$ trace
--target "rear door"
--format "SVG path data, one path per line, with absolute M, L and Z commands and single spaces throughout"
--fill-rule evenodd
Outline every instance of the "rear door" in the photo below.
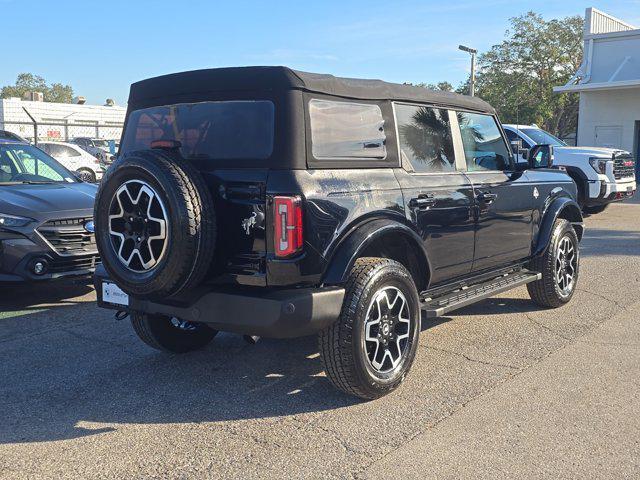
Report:
M 475 198 L 475 216 L 476 226 L 473 271 L 480 271 L 507 265 L 529 257 L 531 250 L 533 209 L 540 192 L 529 181 L 525 172 L 515 170 L 508 146 L 495 118 L 490 115 L 467 112 L 458 112 L 457 120 L 464 150 L 466 165 L 466 174 L 474 188 Z
M 402 168 L 395 171 L 404 195 L 405 210 L 408 217 L 416 226 L 424 242 L 432 268 L 431 286 L 436 285 L 469 273 L 472 267 L 474 247 L 473 188 L 469 180 L 458 168 L 451 126 L 452 111 L 421 105 L 395 103 L 394 108 L 399 141 L 399 152 Z

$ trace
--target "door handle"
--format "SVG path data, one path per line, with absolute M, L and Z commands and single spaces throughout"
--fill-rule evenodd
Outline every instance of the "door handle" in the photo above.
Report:
M 421 194 L 416 198 L 410 199 L 409 206 L 412 208 L 425 209 L 429 207 L 435 205 L 436 201 L 433 194 Z
M 491 203 L 499 197 L 496 193 L 486 192 L 481 192 L 476 197 L 478 201 L 481 201 L 487 204 Z

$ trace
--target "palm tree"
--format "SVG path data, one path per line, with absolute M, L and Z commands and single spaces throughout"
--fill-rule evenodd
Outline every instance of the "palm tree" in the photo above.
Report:
M 454 162 L 454 154 L 452 134 L 447 110 L 428 107 L 419 107 L 412 116 L 412 122 L 399 126 L 399 132 L 405 144 L 409 146 L 415 159 L 426 163 L 429 170 L 441 171 L 452 169 Z M 470 126 L 471 121 L 464 112 L 457 112 L 458 122 L 463 132 L 463 139 L 468 133 L 472 137 L 466 140 L 472 140 L 478 143 L 484 141 L 484 136 L 477 126 Z
M 454 158 L 453 144 L 447 110 L 424 107 L 419 107 L 412 116 L 412 123 L 401 125 L 399 129 L 399 133 L 412 152 L 415 159 L 426 163 L 430 170 L 442 171 L 450 169 Z

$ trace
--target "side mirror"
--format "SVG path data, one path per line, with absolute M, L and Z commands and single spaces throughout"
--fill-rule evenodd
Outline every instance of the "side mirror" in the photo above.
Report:
M 550 168 L 553 166 L 554 158 L 554 153 L 552 145 L 545 144 L 541 144 L 533 147 L 529 152 L 528 161 L 530 168 Z

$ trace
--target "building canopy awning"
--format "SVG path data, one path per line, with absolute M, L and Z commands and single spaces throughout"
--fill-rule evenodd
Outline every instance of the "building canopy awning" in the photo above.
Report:
M 565 93 L 589 91 L 610 90 L 618 89 L 635 88 L 640 87 L 640 79 L 634 80 L 611 82 L 577 84 L 554 87 L 553 90 L 556 93 Z

